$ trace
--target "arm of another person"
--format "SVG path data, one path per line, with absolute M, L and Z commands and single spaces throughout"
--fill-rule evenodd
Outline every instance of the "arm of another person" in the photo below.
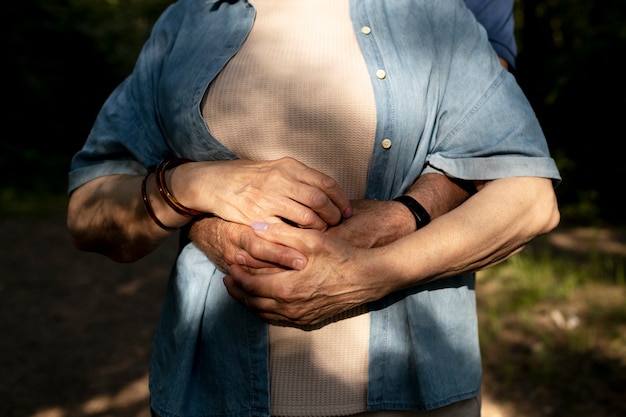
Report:
M 253 228 L 259 236 L 276 243 L 296 248 L 308 258 L 308 265 L 300 271 L 284 271 L 272 274 L 254 275 L 236 265 L 231 266 L 231 273 L 224 281 L 230 294 L 264 319 L 300 325 L 316 325 L 335 315 L 359 305 L 376 300 L 396 291 L 441 278 L 479 270 L 500 262 L 518 252 L 524 245 L 537 236 L 548 232 L 557 226 L 560 217 L 551 180 L 537 177 L 512 177 L 485 182 L 478 192 L 457 208 L 437 218 L 420 230 L 381 247 L 364 249 L 355 247 L 342 240 L 317 231 L 300 229 L 278 224 L 254 224 Z
M 515 70 L 517 54 L 517 47 L 515 37 L 515 26 L 513 10 L 514 8 L 514 0 L 464 0 L 467 6 L 472 12 L 478 21 L 486 30 L 489 42 L 497 54 L 502 65 L 507 69 L 511 71 Z
M 230 221 L 248 224 L 255 221 L 280 222 L 284 219 L 303 227 L 325 230 L 327 226 L 339 223 L 342 216 L 349 217 L 352 213 L 349 200 L 333 179 L 290 158 L 283 158 L 279 160 L 254 162 L 245 160 L 185 163 L 165 172 L 165 181 L 178 201 L 186 207 L 202 213 L 211 213 Z M 72 192 L 68 207 L 68 227 L 76 246 L 83 250 L 100 252 L 119 262 L 130 262 L 140 258 L 155 249 L 172 230 L 184 226 L 191 218 L 173 210 L 159 190 L 155 178 L 158 174 L 151 174 L 145 177 L 134 175 L 110 175 L 97 178 L 85 183 Z M 151 217 L 156 218 L 164 227 L 159 227 Z M 152 217 L 148 213 L 147 208 L 152 208 Z

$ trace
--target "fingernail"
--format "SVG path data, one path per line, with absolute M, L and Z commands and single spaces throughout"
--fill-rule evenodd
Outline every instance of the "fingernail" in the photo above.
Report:
M 264 222 L 255 222 L 251 224 L 251 226 L 252 228 L 257 231 L 267 231 L 269 227 L 269 224 Z
M 345 211 L 344 209 L 343 216 L 344 218 L 348 218 L 352 216 L 353 215 L 353 211 L 352 207 L 348 207 Z
M 304 262 L 303 260 L 298 258 L 293 260 L 293 268 L 296 270 L 302 270 L 304 266 Z

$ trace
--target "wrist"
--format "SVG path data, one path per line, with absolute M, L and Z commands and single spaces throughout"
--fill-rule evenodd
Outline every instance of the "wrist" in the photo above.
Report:
M 402 195 L 393 199 L 393 200 L 402 204 L 411 214 L 414 220 L 415 224 L 414 230 L 418 230 L 423 227 L 430 223 L 431 218 L 427 211 L 417 200 L 412 197 L 408 195 Z
M 158 189 L 155 179 L 154 169 L 149 169 L 143 177 L 141 184 L 141 196 L 144 208 L 153 223 L 163 230 L 169 232 L 177 230 L 184 225 L 180 221 L 181 216 L 173 213 L 167 204 L 163 200 Z
M 203 215 L 206 213 L 183 205 L 174 195 L 170 183 L 173 171 L 178 166 L 191 162 L 190 160 L 181 158 L 171 158 L 163 161 L 156 167 L 156 183 L 160 194 L 163 200 L 173 210 L 180 215 L 192 218 Z
M 209 216 L 209 214 L 195 209 L 181 203 L 173 191 L 174 189 L 178 190 L 183 196 L 187 198 L 184 187 L 172 187 L 173 174 L 176 169 L 192 161 L 181 158 L 170 158 L 164 160 L 155 167 L 149 170 L 144 177 L 141 186 L 141 193 L 144 206 L 151 220 L 162 229 L 168 231 L 175 230 L 186 225 L 191 221 L 199 218 Z

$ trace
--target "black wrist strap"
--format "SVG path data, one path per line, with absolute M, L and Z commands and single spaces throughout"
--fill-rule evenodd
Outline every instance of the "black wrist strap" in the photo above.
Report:
M 409 209 L 415 218 L 416 224 L 416 230 L 418 230 L 430 222 L 430 216 L 424 207 L 418 202 L 413 198 L 407 195 L 401 195 L 393 200 L 403 204 Z

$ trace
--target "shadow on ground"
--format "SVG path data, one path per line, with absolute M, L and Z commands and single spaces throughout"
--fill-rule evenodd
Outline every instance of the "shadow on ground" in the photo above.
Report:
M 173 241 L 139 262 L 125 265 L 115 263 L 99 255 L 77 251 L 71 245 L 65 226 L 65 216 L 61 214 L 49 218 L 0 220 L 0 345 L 0 417 L 70 417 L 89 416 L 148 417 L 147 372 L 152 339 L 171 262 L 176 248 Z

